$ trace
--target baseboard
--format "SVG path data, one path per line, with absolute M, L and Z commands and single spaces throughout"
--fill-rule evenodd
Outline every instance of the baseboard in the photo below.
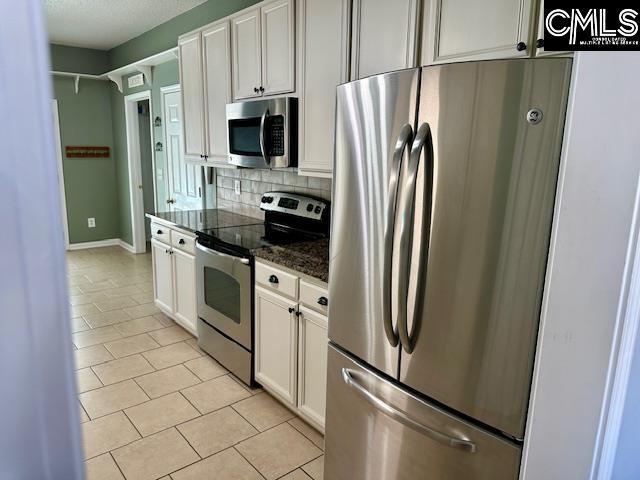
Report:
M 120 246 L 131 253 L 133 253 L 135 254 L 136 252 L 133 246 L 121 239 L 118 239 L 118 245 Z
M 116 238 L 108 239 L 96 241 L 77 243 L 73 243 L 69 245 L 68 250 L 79 250 L 83 249 L 96 248 L 110 246 L 116 246 L 120 245 L 121 240 Z

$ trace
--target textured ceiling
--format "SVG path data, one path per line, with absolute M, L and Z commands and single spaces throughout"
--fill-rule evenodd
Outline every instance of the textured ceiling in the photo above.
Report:
M 107 50 L 123 43 L 206 1 L 207 0 L 45 0 L 50 43 Z

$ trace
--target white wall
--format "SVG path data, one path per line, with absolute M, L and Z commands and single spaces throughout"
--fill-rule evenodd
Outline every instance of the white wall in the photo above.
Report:
M 619 327 L 619 306 L 625 295 L 629 271 L 625 270 L 630 254 L 630 241 L 640 166 L 640 96 L 637 91 L 640 74 L 640 53 L 581 53 L 576 56 L 561 168 L 540 332 L 522 471 L 524 480 L 579 480 L 592 478 L 592 461 L 598 453 L 602 418 L 606 418 L 611 365 L 615 365 Z

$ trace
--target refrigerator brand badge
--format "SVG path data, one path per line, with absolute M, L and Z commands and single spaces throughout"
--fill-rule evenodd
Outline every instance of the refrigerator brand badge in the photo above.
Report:
M 577 51 L 581 50 L 602 51 L 611 51 L 640 50 L 640 7 L 634 2 L 627 1 L 623 3 L 619 0 L 600 3 L 597 7 L 588 8 L 591 2 L 576 1 L 572 2 L 550 0 L 545 2 L 544 9 L 544 51 Z
M 533 124 L 537 124 L 541 122 L 543 117 L 543 114 L 541 110 L 537 108 L 533 108 L 528 111 L 526 117 L 528 123 Z

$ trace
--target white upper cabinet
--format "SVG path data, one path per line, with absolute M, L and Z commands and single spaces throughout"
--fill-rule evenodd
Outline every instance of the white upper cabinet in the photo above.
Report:
M 381 73 L 415 66 L 417 59 L 419 23 L 418 18 L 418 5 L 420 0 L 395 0 L 391 1 L 369 0 L 353 0 L 351 79 L 353 80 Z M 329 31 L 325 33 L 328 38 L 337 33 Z
M 336 87 L 341 83 L 348 81 L 350 0 L 300 0 L 298 4 L 299 74 L 300 90 L 299 119 L 299 151 L 298 174 L 303 175 L 323 176 L 331 177 L 333 157 Z
M 182 36 L 178 40 L 180 81 L 182 94 L 183 130 L 185 161 L 202 161 L 205 153 L 205 120 L 203 92 L 202 57 L 202 52 L 200 32 L 197 32 Z
M 445 63 L 459 61 L 492 59 L 529 56 L 535 45 L 529 45 L 532 35 L 532 29 L 535 22 L 535 0 L 489 0 L 481 2 L 474 0 L 432 0 L 426 12 L 426 17 L 422 48 L 421 64 Z
M 261 8 L 262 71 L 262 94 L 266 95 L 289 92 L 294 90 L 294 6 L 291 0 L 278 0 L 267 4 Z
M 205 100 L 206 133 L 208 162 L 215 165 L 228 166 L 228 144 L 226 122 L 226 103 L 232 103 L 230 25 L 228 21 L 223 21 L 210 26 L 202 31 L 204 92 Z
M 260 9 L 254 9 L 232 19 L 232 45 L 233 57 L 232 66 L 234 86 L 234 98 L 239 99 L 260 96 L 261 76 L 261 47 L 260 24 Z

